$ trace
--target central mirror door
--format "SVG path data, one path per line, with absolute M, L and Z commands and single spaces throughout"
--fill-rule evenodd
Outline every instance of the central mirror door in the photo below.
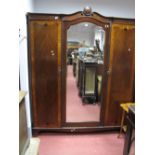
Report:
M 102 96 L 102 89 L 103 73 L 104 61 L 105 37 L 106 33 L 102 27 L 90 22 L 81 22 L 70 26 L 67 30 L 66 63 L 66 119 L 66 123 L 74 123 L 93 122 L 99 123 L 101 118 L 101 111 L 102 103 L 104 99 Z

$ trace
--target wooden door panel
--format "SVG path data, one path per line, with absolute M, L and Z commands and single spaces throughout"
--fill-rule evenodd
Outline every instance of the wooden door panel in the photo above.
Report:
M 59 121 L 59 96 L 60 98 L 59 89 L 60 76 L 58 72 L 58 68 L 60 67 L 60 63 L 58 57 L 60 54 L 60 47 L 58 42 L 60 33 L 60 22 L 58 21 L 31 21 L 30 24 L 30 47 L 31 63 L 32 97 L 32 105 L 33 123 L 34 127 L 58 127 L 60 122 Z
M 134 25 L 118 24 L 113 24 L 112 28 L 111 37 L 110 61 L 110 67 L 111 73 L 109 77 L 108 85 L 109 89 L 107 108 L 105 119 L 105 124 L 108 125 L 120 125 L 122 111 L 120 107 L 120 103 L 122 102 L 126 102 L 133 101 L 134 74 L 134 70 L 135 40 L 135 32 Z
M 113 58 L 111 79 L 111 83 L 112 87 L 111 88 L 111 92 L 121 94 L 119 95 L 125 94 L 122 96 L 127 95 L 128 95 L 132 88 L 133 79 L 134 53 L 134 30 L 135 29 L 131 28 L 127 30 L 124 25 L 123 26 L 113 27 L 113 35 L 114 33 L 113 42 L 114 42 L 113 45 Z

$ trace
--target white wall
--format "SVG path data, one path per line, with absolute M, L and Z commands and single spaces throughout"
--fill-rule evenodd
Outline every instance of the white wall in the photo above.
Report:
M 85 6 L 91 6 L 93 10 L 94 11 L 99 13 L 105 16 L 116 17 L 130 18 L 134 18 L 135 16 L 135 0 L 33 0 L 34 2 L 34 11 L 40 13 L 63 13 L 68 14 L 73 13 L 78 11 L 82 11 Z
M 31 135 L 31 125 L 30 108 L 29 95 L 28 78 L 28 67 L 27 50 L 27 36 L 26 19 L 26 13 L 28 12 L 32 12 L 33 10 L 33 4 L 32 0 L 22 0 L 21 3 L 20 12 L 19 25 L 20 31 L 19 48 L 19 62 L 20 74 L 20 78 L 21 90 L 23 90 L 27 92 L 27 94 L 25 98 L 27 114 L 27 122 L 29 130 L 29 134 Z
M 0 69 L 1 73 L 0 80 L 0 101 L 1 105 L 0 112 L 1 134 L 1 141 L 3 141 L 3 145 L 1 148 L 1 154 L 18 154 L 19 152 L 15 145 L 18 145 L 19 138 L 19 60 L 20 62 L 21 77 L 21 83 L 24 90 L 28 91 L 27 78 L 27 64 L 26 66 L 27 59 L 26 55 L 27 51 L 25 47 L 26 47 L 26 38 L 20 43 L 19 36 L 19 28 L 21 28 L 23 37 L 26 33 L 26 26 L 25 13 L 32 10 L 32 4 L 30 0 L 12 0 L 14 1 L 4 0 L 6 1 L 1 1 L 0 10 L 1 11 L 0 16 L 1 21 L 0 32 Z M 27 94 L 26 101 L 27 107 L 29 102 L 28 96 Z M 20 60 L 19 59 L 19 53 L 20 55 Z
M 70 41 L 76 41 L 82 44 L 83 42 L 84 41 L 85 41 L 85 45 L 89 46 L 93 46 L 94 44 L 94 29 L 95 25 L 91 23 L 88 23 L 87 21 L 88 27 L 86 27 L 84 26 L 86 22 L 84 22 L 79 24 L 78 24 L 70 26 L 70 27 L 67 32 L 67 40 Z

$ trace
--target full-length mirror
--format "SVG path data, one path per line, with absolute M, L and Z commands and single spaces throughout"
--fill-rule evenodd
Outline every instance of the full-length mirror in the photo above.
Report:
M 66 122 L 99 122 L 100 120 L 101 103 L 103 99 L 101 96 L 102 92 L 101 85 L 102 85 L 104 58 L 103 60 L 104 54 L 105 36 L 105 32 L 103 28 L 93 23 L 87 22 L 83 22 L 73 25 L 71 25 L 67 31 L 67 56 L 66 61 L 67 65 L 66 84 Z

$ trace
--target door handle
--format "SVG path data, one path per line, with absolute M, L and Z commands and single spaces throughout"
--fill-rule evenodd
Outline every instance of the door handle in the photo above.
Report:
M 111 74 L 111 70 L 110 67 L 107 71 L 107 75 L 110 75 Z
M 51 50 L 50 52 L 52 56 L 55 56 L 55 54 L 54 50 Z
M 58 72 L 61 73 L 62 71 L 61 67 L 58 67 Z

